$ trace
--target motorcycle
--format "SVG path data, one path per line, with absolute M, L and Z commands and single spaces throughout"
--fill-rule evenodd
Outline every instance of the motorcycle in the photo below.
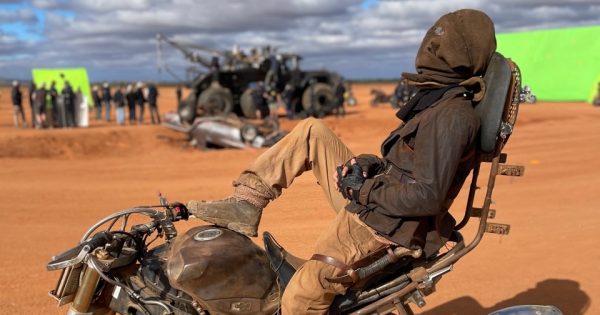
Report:
M 293 274 L 304 261 L 290 254 L 266 231 L 263 236 L 264 249 L 256 245 L 247 237 L 222 227 L 207 225 L 194 227 L 179 236 L 175 223 L 190 217 L 186 207 L 179 203 L 169 203 L 165 197 L 159 195 L 160 205 L 130 208 L 110 215 L 97 222 L 83 235 L 78 245 L 55 257 L 47 265 L 47 270 L 62 270 L 55 288 L 50 293 L 60 305 L 71 304 L 67 314 L 165 314 L 188 315 L 227 314 L 278 314 L 280 298 Z M 474 168 L 464 217 L 456 226 L 450 240 L 451 248 L 432 257 L 423 257 L 421 249 L 391 248 L 331 280 L 346 284 L 348 289 L 344 295 L 336 297 L 330 308 L 330 314 L 384 314 L 395 312 L 402 315 L 411 314 L 413 305 L 420 307 L 425 305 L 425 297 L 435 291 L 436 282 L 453 269 L 454 264 L 477 246 L 485 233 L 509 234 L 510 225 L 487 222 L 497 214 L 490 208 L 496 176 L 523 176 L 523 166 L 505 164 L 507 157 L 501 150 L 513 131 L 520 100 L 520 74 L 515 64 L 496 53 L 484 78 L 490 88 L 476 109 L 482 118 L 479 163 Z M 481 207 L 473 207 L 481 163 L 491 163 L 484 203 Z M 562 314 L 556 308 L 549 306 L 521 306 L 493 313 L 498 315 L 517 314 Z M 470 242 L 466 243 L 459 231 L 474 217 L 479 218 L 478 231 Z M 144 216 L 150 219 L 146 223 L 130 224 L 132 216 Z M 152 246 L 157 239 L 162 239 L 162 244 Z

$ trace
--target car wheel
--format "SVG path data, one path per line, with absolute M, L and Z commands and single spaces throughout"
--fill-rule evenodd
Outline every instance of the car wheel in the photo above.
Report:
M 242 113 L 246 118 L 253 119 L 257 118 L 257 115 L 256 115 L 258 107 L 256 103 L 252 94 L 252 89 L 248 88 L 242 94 L 240 98 L 240 104 L 242 112 Z
M 320 113 L 325 113 L 330 111 L 334 107 L 335 101 L 335 95 L 332 87 L 324 83 L 317 83 L 312 87 L 307 87 L 303 93 L 302 98 L 302 103 L 303 107 L 306 112 L 315 114 Z
M 202 109 L 206 114 L 212 116 L 216 115 L 220 115 L 230 113 L 233 109 L 233 98 L 231 93 L 229 89 L 215 86 L 212 86 L 207 89 L 203 91 L 200 95 L 198 99 L 198 107 Z

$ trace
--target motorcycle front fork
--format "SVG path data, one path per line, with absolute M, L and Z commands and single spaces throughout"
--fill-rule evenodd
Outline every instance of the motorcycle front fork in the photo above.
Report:
M 115 313 L 106 308 L 96 309 L 98 310 L 91 310 L 90 306 L 95 295 L 99 282 L 100 276 L 96 271 L 88 267 L 85 270 L 73 301 L 66 315 L 94 315 L 101 314 L 106 315 L 113 314 Z

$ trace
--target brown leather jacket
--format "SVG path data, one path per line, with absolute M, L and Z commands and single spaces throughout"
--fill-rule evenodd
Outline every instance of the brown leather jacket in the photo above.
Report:
M 392 132 L 382 145 L 381 151 L 383 159 L 370 155 L 362 155 L 357 158 L 369 160 L 377 171 L 375 176 L 367 179 L 361 189 L 358 203 L 354 202 L 348 205 L 346 209 L 351 212 L 356 213 L 363 222 L 375 230 L 377 234 L 404 247 L 422 246 L 427 256 L 434 254 L 448 239 L 456 222 L 447 211 L 474 165 L 476 157 L 474 149 L 480 123 L 471 101 L 463 97 L 464 87 L 457 87 L 446 92 L 440 100 Z

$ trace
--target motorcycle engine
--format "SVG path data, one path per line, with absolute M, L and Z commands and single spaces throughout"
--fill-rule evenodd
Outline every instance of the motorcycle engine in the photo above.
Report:
M 212 314 L 228 313 L 245 314 L 272 314 L 277 310 L 279 303 L 279 293 L 275 272 L 271 269 L 269 261 L 264 251 L 245 236 L 227 229 L 213 226 L 199 226 L 189 230 L 175 239 L 167 256 L 167 276 L 172 287 L 187 293 L 205 310 Z
M 142 257 L 140 265 L 135 265 L 135 270 L 127 267 L 120 270 L 120 275 L 131 289 L 138 293 L 140 297 L 149 301 L 159 301 L 169 306 L 175 315 L 197 315 L 201 313 L 199 309 L 195 304 L 193 298 L 184 292 L 171 286 L 166 274 L 166 259 L 171 247 L 170 243 L 165 243 L 150 250 Z M 117 287 L 112 290 L 112 298 L 109 305 L 110 309 L 120 314 L 142 314 L 146 312 L 140 308 L 141 304 L 133 301 L 125 291 Z M 163 308 L 155 304 L 150 304 L 142 303 L 145 309 L 152 314 L 162 314 Z

